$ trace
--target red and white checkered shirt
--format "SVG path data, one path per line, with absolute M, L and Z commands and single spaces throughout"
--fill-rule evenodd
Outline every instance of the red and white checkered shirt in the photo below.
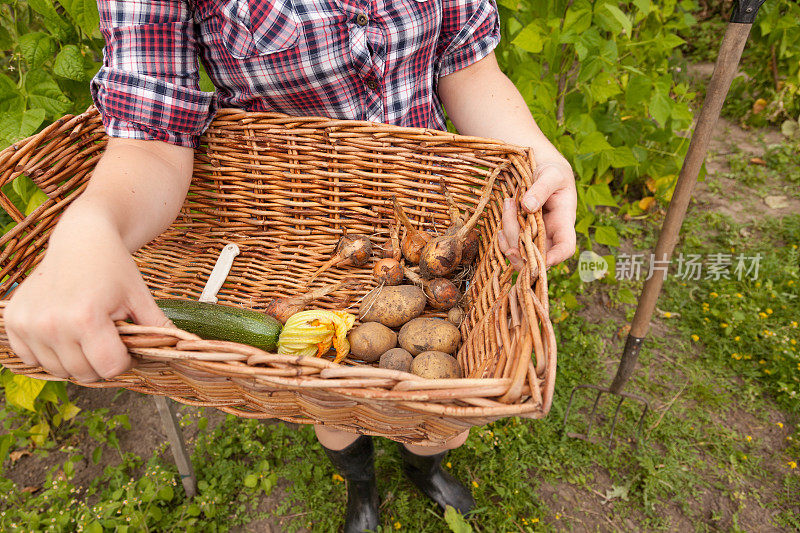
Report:
M 104 64 L 91 83 L 92 94 L 109 136 L 162 141 L 194 148 L 218 107 L 234 107 L 252 111 L 276 111 L 298 115 L 314 115 L 389 123 L 404 126 L 445 129 L 445 119 L 436 92 L 438 78 L 464 68 L 489 54 L 501 39 L 495 0 L 98 0 L 101 32 L 105 38 Z M 216 88 L 216 93 L 202 92 L 199 87 L 198 54 Z

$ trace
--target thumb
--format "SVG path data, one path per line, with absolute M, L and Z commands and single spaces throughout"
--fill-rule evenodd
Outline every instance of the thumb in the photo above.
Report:
M 140 285 L 130 299 L 131 304 L 130 313 L 134 323 L 141 325 L 164 327 L 175 327 L 171 321 L 158 306 L 146 285 L 142 280 Z
M 522 204 L 527 212 L 532 213 L 540 209 L 551 195 L 562 185 L 563 179 L 557 168 L 553 165 L 545 165 L 540 169 L 538 178 L 522 197 Z

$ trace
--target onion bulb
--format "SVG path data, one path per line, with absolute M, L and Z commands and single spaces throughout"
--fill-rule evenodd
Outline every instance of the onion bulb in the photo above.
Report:
M 346 281 L 341 283 L 327 285 L 306 294 L 294 297 L 277 298 L 270 301 L 267 306 L 266 313 L 285 324 L 289 317 L 305 309 L 310 303 L 323 297 L 339 289 L 349 283 Z
M 403 270 L 400 264 L 396 259 L 390 258 L 385 258 L 376 262 L 373 268 L 373 274 L 379 284 L 383 284 L 391 286 L 399 285 L 403 280 L 404 277 Z
M 341 238 L 338 243 L 333 256 L 327 261 L 312 275 L 306 284 L 310 284 L 322 272 L 333 266 L 343 265 L 362 266 L 369 260 L 372 252 L 372 244 L 368 237 L 361 235 L 349 236 L 345 234 Z
M 429 280 L 423 279 L 420 275 L 408 268 L 404 268 L 405 276 L 412 282 L 422 286 L 429 304 L 436 309 L 450 309 L 457 305 L 462 296 L 462 294 L 452 281 L 444 278 L 437 278 Z
M 432 278 L 445 277 L 453 273 L 461 264 L 464 246 L 468 234 L 474 227 L 491 197 L 491 192 L 496 178 L 506 165 L 496 167 L 490 176 L 481 194 L 481 198 L 472 216 L 463 225 L 454 224 L 442 235 L 430 240 L 421 251 L 419 265 L 421 274 L 426 278 Z
M 414 264 L 419 263 L 421 250 L 432 239 L 427 232 L 416 229 L 409 220 L 396 198 L 397 197 L 393 197 L 394 209 L 398 220 L 405 227 L 406 232 L 401 244 L 402 255 L 410 262 Z

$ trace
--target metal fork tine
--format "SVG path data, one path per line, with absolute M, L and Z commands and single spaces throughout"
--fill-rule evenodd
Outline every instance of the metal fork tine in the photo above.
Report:
M 598 390 L 593 406 L 592 410 L 589 416 L 589 424 L 587 428 L 586 433 L 587 439 L 589 436 L 595 419 L 595 415 L 597 408 L 599 404 L 600 398 L 603 393 L 603 390 Z
M 625 396 L 620 396 L 619 400 L 616 407 L 613 420 L 610 431 L 609 440 L 609 449 L 611 449 L 613 445 L 613 438 L 615 429 L 618 419 L 621 406 L 625 399 Z

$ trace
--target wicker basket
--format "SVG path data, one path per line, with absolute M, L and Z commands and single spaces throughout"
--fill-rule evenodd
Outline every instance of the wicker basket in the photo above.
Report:
M 523 216 L 520 246 L 527 264 L 515 279 L 497 244 L 503 197 L 516 197 L 531 185 L 533 165 L 529 151 L 492 140 L 380 124 L 221 109 L 196 151 L 193 181 L 181 213 L 169 229 L 134 255 L 141 272 L 155 297 L 197 299 L 223 245 L 234 241 L 242 250 L 218 296 L 220 301 L 262 310 L 270 299 L 302 292 L 309 275 L 330 256 L 342 232 L 368 234 L 378 247 L 387 242 L 392 215 L 391 196 L 397 195 L 413 222 L 431 233 L 442 232 L 449 220 L 440 185 L 442 179 L 463 209 L 473 210 L 486 177 L 501 164 L 503 168 L 478 227 L 481 238 L 479 256 L 465 296 L 470 304 L 460 329 L 464 340 L 457 356 L 467 378 L 435 381 L 350 361 L 335 365 L 330 359 L 281 356 L 236 343 L 204 340 L 180 330 L 116 323 L 121 336 L 138 363 L 132 370 L 113 379 L 87 385 L 94 387 L 122 387 L 149 394 L 165 395 L 185 404 L 217 407 L 225 412 L 249 418 L 276 418 L 299 423 L 321 423 L 334 428 L 387 437 L 407 443 L 438 444 L 471 427 L 507 416 L 541 418 L 549 411 L 555 382 L 556 346 L 548 309 L 542 214 Z M 0 295 L 25 277 L 42 257 L 49 234 L 63 209 L 83 190 L 108 140 L 98 113 L 93 108 L 81 115 L 64 117 L 33 137 L 20 141 L 0 154 L 0 187 L 25 174 L 49 196 L 47 201 L 26 217 L 1 193 L 0 204 L 19 223 L 0 240 Z M 369 266 L 333 268 L 320 276 L 311 288 L 347 278 L 360 281 L 362 287 L 339 290 L 317 303 L 323 308 L 353 307 L 375 283 Z M 60 379 L 25 364 L 10 351 L 2 328 L 0 363 L 12 371 L 42 379 Z

